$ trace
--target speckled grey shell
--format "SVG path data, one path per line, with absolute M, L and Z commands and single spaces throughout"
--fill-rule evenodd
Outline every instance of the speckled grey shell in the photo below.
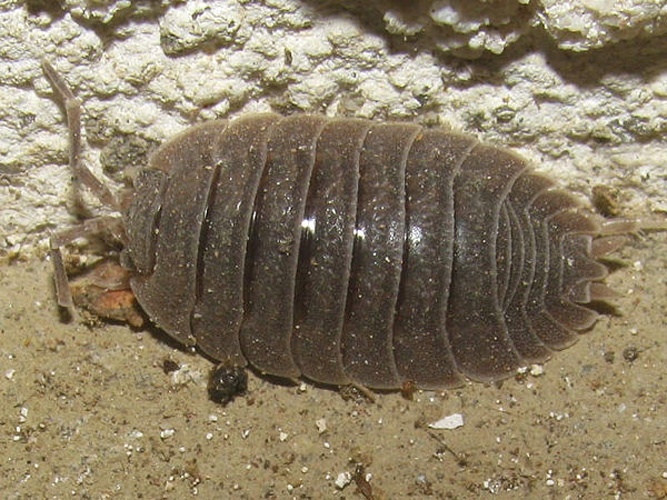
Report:
M 214 121 L 189 129 L 162 146 L 138 178 L 133 201 L 125 215 L 128 239 L 121 261 L 134 273 L 130 284 L 141 306 L 157 325 L 182 344 L 195 345 L 212 358 L 244 367 L 248 362 L 263 373 L 292 378 L 302 376 L 327 384 L 360 384 L 370 388 L 393 389 L 408 381 L 423 389 L 457 387 L 466 377 L 487 382 L 509 376 L 519 366 L 548 359 L 552 351 L 565 348 L 596 321 L 596 313 L 580 304 L 590 302 L 590 282 L 604 278 L 607 269 L 596 261 L 592 242 L 599 228 L 594 219 L 582 213 L 576 200 L 543 175 L 535 174 L 519 156 L 443 129 L 428 130 L 416 125 L 300 115 L 285 118 L 274 114 L 255 114 L 231 121 Z

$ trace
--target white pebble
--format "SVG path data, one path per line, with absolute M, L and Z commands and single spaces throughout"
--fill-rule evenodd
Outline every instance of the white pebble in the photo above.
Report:
M 544 374 L 544 369 L 543 365 L 535 364 L 530 366 L 530 374 L 535 377 L 540 376 Z
M 352 477 L 351 473 L 346 471 L 339 474 L 336 479 L 335 482 L 336 487 L 341 490 L 347 486 L 351 481 Z
M 165 429 L 161 431 L 160 434 L 161 439 L 167 439 L 171 437 L 175 434 L 175 430 L 173 429 Z
M 428 424 L 428 427 L 434 429 L 443 429 L 450 430 L 455 429 L 464 425 L 464 420 L 462 414 L 456 413 L 445 417 L 435 422 Z
M 320 434 L 324 433 L 327 429 L 326 420 L 325 418 L 322 418 L 315 421 L 315 424 L 317 428 L 319 434 Z

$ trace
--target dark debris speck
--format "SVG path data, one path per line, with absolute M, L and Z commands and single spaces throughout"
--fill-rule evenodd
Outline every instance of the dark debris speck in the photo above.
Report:
M 635 347 L 631 346 L 632 347 L 627 347 L 623 352 L 623 357 L 626 361 L 631 362 L 633 362 L 638 359 L 639 355 L 639 349 Z

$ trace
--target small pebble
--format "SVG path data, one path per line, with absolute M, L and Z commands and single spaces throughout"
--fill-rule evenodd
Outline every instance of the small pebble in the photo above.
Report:
M 161 431 L 160 434 L 161 439 L 167 439 L 171 437 L 175 434 L 175 430 L 173 429 L 165 429 Z
M 342 490 L 344 488 L 350 483 L 352 479 L 352 475 L 351 473 L 346 471 L 339 474 L 335 480 L 335 484 L 337 488 Z
M 434 429 L 443 429 L 450 430 L 455 429 L 464 425 L 463 415 L 459 413 L 456 413 L 445 417 L 435 422 L 428 424 L 428 427 Z
M 324 433 L 327 429 L 326 420 L 325 418 L 322 418 L 315 421 L 315 424 L 317 428 L 319 434 L 320 434 Z
M 535 364 L 530 366 L 530 374 L 535 377 L 540 376 L 544 374 L 544 369 L 543 365 Z

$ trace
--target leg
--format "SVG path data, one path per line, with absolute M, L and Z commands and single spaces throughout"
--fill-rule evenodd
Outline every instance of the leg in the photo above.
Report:
M 122 220 L 116 217 L 110 216 L 106 216 L 84 221 L 83 225 L 77 226 L 51 235 L 50 240 L 50 254 L 54 268 L 54 276 L 57 299 L 60 306 L 68 309 L 73 313 L 74 307 L 68 279 L 62 257 L 61 247 L 79 238 L 84 238 L 93 234 L 99 234 L 105 232 L 112 235 L 119 240 L 123 238 L 123 231 Z
M 592 255 L 596 260 L 616 251 L 627 243 L 629 235 L 639 236 L 640 231 L 649 230 L 663 231 L 667 230 L 667 220 L 653 217 L 646 217 L 644 218 L 618 218 L 602 221 L 601 226 L 600 233 L 593 238 L 592 245 Z M 590 297 L 592 301 L 605 301 L 612 300 L 619 297 L 619 294 L 601 282 L 590 282 Z
M 74 308 L 69 282 L 64 265 L 60 247 L 54 247 L 52 239 L 50 242 L 50 254 L 54 269 L 54 279 L 58 304 L 60 306 L 68 309 L 74 317 Z
M 600 236 L 611 236 L 629 234 L 636 234 L 641 231 L 648 230 L 663 231 L 667 230 L 667 219 L 655 217 L 641 217 L 639 218 L 617 218 L 603 221 L 601 224 L 601 231 Z

